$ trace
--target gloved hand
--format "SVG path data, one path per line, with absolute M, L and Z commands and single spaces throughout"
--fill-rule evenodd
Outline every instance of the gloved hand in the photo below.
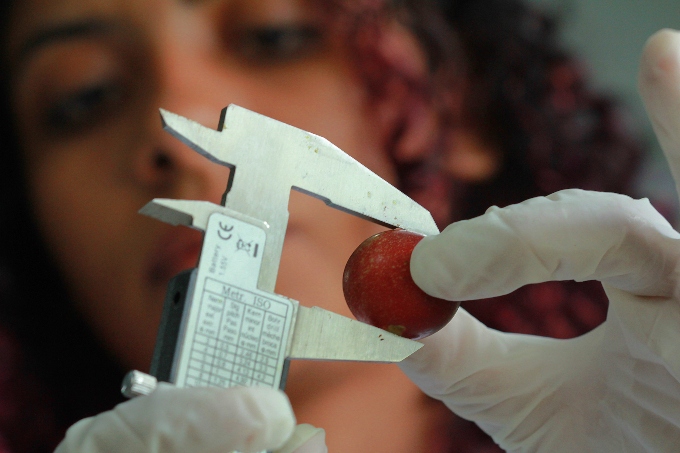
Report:
M 54 453 L 225 453 L 237 450 L 242 453 L 255 452 L 280 448 L 276 453 L 326 453 L 324 432 L 309 425 L 299 425 L 296 429 L 294 416 L 288 400 L 284 393 L 273 389 L 236 387 L 226 389 L 212 388 L 176 388 L 170 385 L 161 383 L 150 395 L 139 397 L 116 406 L 113 410 L 82 420 L 71 427 Z
M 502 209 L 492 208 L 480 217 L 448 226 L 440 235 L 424 238 L 412 254 L 411 269 L 414 281 L 427 292 L 439 298 L 462 301 L 504 295 L 526 284 L 555 280 L 601 280 L 610 301 L 606 323 L 585 335 L 568 341 L 497 332 L 485 327 L 462 309 L 445 329 L 423 340 L 424 347 L 400 365 L 403 371 L 428 394 L 443 401 L 456 413 L 479 424 L 504 450 L 521 452 L 677 452 L 680 441 L 680 236 L 646 200 L 637 201 L 621 195 L 569 190 Z M 680 34 L 665 30 L 650 38 L 643 56 L 640 87 L 656 131 L 670 163 L 676 181 L 680 181 Z

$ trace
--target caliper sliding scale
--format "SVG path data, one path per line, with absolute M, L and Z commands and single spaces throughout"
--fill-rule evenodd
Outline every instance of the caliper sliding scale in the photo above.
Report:
M 123 385 L 127 396 L 149 393 L 159 379 L 181 387 L 212 386 L 226 387 L 239 385 L 284 388 L 288 359 L 343 360 L 398 363 L 423 345 L 318 307 L 307 308 L 292 299 L 273 293 L 288 221 L 289 190 L 294 189 L 322 200 L 330 206 L 389 227 L 398 227 L 429 235 L 439 232 L 428 211 L 324 138 L 231 104 L 222 111 L 217 132 L 169 111 L 160 110 L 164 128 L 187 145 L 212 161 L 231 168 L 222 205 L 202 201 L 154 199 L 139 212 L 174 225 L 183 225 L 204 231 L 204 240 L 197 268 L 181 273 L 170 282 L 151 367 L 152 377 L 139 372 L 131 372 Z

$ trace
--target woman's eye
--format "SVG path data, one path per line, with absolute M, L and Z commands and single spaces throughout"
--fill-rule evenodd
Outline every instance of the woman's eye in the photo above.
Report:
M 265 26 L 242 31 L 238 35 L 235 40 L 237 51 L 248 60 L 258 63 L 271 63 L 284 62 L 305 56 L 318 49 L 322 39 L 322 34 L 320 28 L 309 25 L 280 25 L 276 26 Z
M 46 112 L 46 124 L 53 130 L 59 132 L 73 132 L 94 124 L 111 112 L 123 100 L 124 92 L 122 84 L 118 82 L 106 82 L 83 87 L 60 98 L 53 102 Z

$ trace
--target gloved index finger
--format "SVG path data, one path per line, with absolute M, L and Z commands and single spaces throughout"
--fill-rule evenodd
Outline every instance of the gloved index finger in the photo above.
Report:
M 493 297 L 509 293 L 524 285 L 554 280 L 600 280 L 612 286 L 641 295 L 670 295 L 675 284 L 671 277 L 678 261 L 678 234 L 662 216 L 645 200 L 634 200 L 626 196 L 572 189 L 558 192 L 548 197 L 539 197 L 502 209 L 494 207 L 478 218 L 452 224 L 438 235 L 425 237 L 414 249 L 411 260 L 411 271 L 414 281 L 426 292 L 436 297 L 460 301 Z
M 680 181 L 680 32 L 666 29 L 658 32 L 649 39 L 645 47 L 641 61 L 639 79 L 639 89 L 648 114 L 656 134 L 668 161 L 677 186 Z

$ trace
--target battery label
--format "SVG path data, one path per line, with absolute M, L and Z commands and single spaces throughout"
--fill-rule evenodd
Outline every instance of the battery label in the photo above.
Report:
M 212 386 L 226 387 L 235 386 L 264 386 L 278 388 L 280 384 L 287 345 L 296 308 L 294 302 L 284 297 L 260 291 L 256 287 L 266 235 L 263 229 L 248 223 L 217 213 L 211 216 L 205 235 L 192 301 L 186 305 L 185 322 L 178 346 L 176 367 L 173 374 L 176 385 L 183 387 Z

